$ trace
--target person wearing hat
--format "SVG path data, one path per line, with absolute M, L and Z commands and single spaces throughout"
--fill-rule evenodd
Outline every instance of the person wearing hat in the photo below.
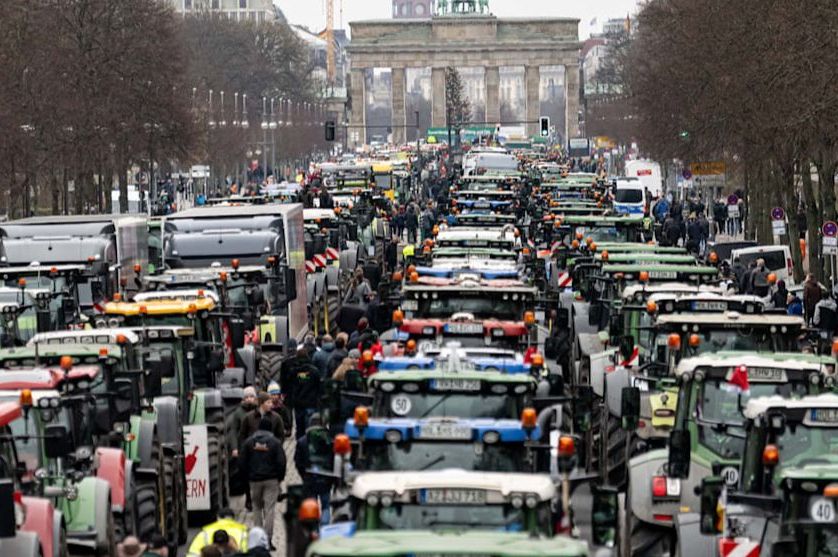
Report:
M 327 365 L 336 346 L 332 336 L 326 333 L 322 338 L 320 349 L 315 352 L 312 357 L 313 364 L 317 367 L 321 380 L 325 380 L 327 376 Z
M 245 495 L 247 499 L 245 507 L 250 508 L 246 487 L 241 480 L 241 476 L 238 466 L 238 457 L 240 441 L 239 435 L 245 416 L 257 408 L 257 393 L 255 387 L 250 386 L 243 388 L 243 397 L 241 402 L 228 416 L 225 421 L 225 433 L 227 446 L 230 457 L 229 461 L 230 495 L 236 498 L 236 503 L 231 502 L 231 506 L 239 512 L 243 511 L 241 496 Z
M 248 538 L 248 544 L 249 550 L 245 553 L 240 553 L 239 555 L 250 557 L 270 557 L 271 554 L 269 549 L 270 545 L 270 541 L 268 536 L 264 529 L 257 527 L 253 527 L 250 531 Z
M 269 540 L 272 540 L 275 510 L 280 492 L 280 484 L 284 480 L 286 471 L 286 459 L 281 440 L 272 433 L 273 425 L 269 417 L 265 416 L 260 419 L 258 431 L 246 440 L 242 447 L 241 456 L 241 462 L 242 470 L 246 472 L 252 500 L 254 525 L 265 529 Z M 270 547 L 274 549 L 271 542 Z
M 218 551 L 217 547 L 214 546 L 215 533 L 220 530 L 224 530 L 229 540 L 234 541 L 239 551 L 246 551 L 248 546 L 248 529 L 246 525 L 235 520 L 233 511 L 227 507 L 219 511 L 217 520 L 203 527 L 201 531 L 197 534 L 190 545 L 187 553 L 187 557 L 200 557 L 204 548 L 210 547 Z
M 146 544 L 142 544 L 136 536 L 127 536 L 117 547 L 117 557 L 141 557 L 147 548 Z
M 268 418 L 272 424 L 272 433 L 280 440 L 285 439 L 286 433 L 282 419 L 278 413 L 274 411 L 273 401 L 270 395 L 266 392 L 259 392 L 257 399 L 257 408 L 247 414 L 242 422 L 239 432 L 239 441 L 240 445 L 251 436 L 258 431 L 260 423 L 263 417 Z
M 275 381 L 271 381 L 268 387 L 267 391 L 270 396 L 273 403 L 273 411 L 279 414 L 282 419 L 285 432 L 290 432 L 292 427 L 292 421 L 293 417 L 290 408 L 285 403 L 285 398 L 282 392 L 279 384 Z

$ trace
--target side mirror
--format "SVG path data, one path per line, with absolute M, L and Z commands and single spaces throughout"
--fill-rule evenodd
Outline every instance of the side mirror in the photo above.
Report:
M 66 426 L 58 424 L 46 425 L 44 432 L 44 452 L 47 459 L 55 459 L 62 458 L 70 454 L 75 450 L 72 437 Z
M 108 415 L 108 422 L 106 431 L 110 431 L 111 427 L 114 422 L 123 422 L 128 421 L 133 409 L 139 408 L 139 393 L 135 382 L 132 378 L 123 377 L 114 379 L 114 388 L 116 396 L 114 402 L 114 415 Z
M 668 462 L 668 471 L 667 475 L 672 478 L 677 478 L 684 479 L 689 476 L 690 464 L 691 439 L 689 430 L 677 429 L 670 432 Z
M 581 386 L 576 387 L 575 392 L 576 396 L 573 402 L 573 416 L 574 430 L 581 432 L 589 431 L 591 427 L 594 395 L 593 387 L 589 385 Z
M 616 487 L 592 485 L 592 512 L 591 516 L 592 534 L 592 541 L 595 546 L 609 546 L 617 542 L 618 516 L 618 491 Z
M 707 535 L 714 535 L 722 533 L 724 529 L 724 524 L 720 522 L 719 503 L 722 492 L 725 486 L 723 478 L 718 476 L 713 476 L 702 479 L 700 490 L 700 533 Z
M 630 360 L 633 354 L 635 346 L 635 341 L 633 335 L 627 335 L 619 337 L 619 351 L 624 361 Z
M 559 308 L 557 311 L 556 322 L 555 326 L 560 330 L 569 328 L 570 318 L 570 311 L 566 308 Z
M 153 365 L 147 368 L 144 373 L 143 386 L 143 392 L 146 398 L 152 399 L 161 395 L 162 393 L 162 378 L 163 368 L 166 364 L 162 362 L 160 365 Z M 169 360 L 168 365 L 173 368 L 173 363 L 169 355 Z
M 210 373 L 214 373 L 222 371 L 225 366 L 223 349 L 220 348 L 210 349 L 207 361 L 207 371 Z
M 636 387 L 623 387 L 621 394 L 621 413 L 622 421 L 621 428 L 627 431 L 633 431 L 638 428 L 640 415 L 640 390 Z
M 245 323 L 240 317 L 234 316 L 229 322 L 231 339 L 232 339 L 233 346 L 243 346 L 245 337 Z
M 285 299 L 289 303 L 297 299 L 296 270 L 292 268 L 285 268 L 284 273 Z

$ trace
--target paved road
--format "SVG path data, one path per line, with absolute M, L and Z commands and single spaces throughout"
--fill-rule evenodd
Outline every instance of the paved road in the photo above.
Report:
M 277 506 L 273 538 L 273 543 L 277 550 L 272 554 L 278 557 L 283 557 L 285 554 L 286 536 L 284 523 L 282 517 L 287 505 L 284 501 Z M 295 441 L 296 437 L 286 439 L 284 446 L 288 465 L 286 476 L 283 486 L 283 492 L 287 484 L 300 484 L 301 480 L 294 465 Z M 234 498 L 230 506 L 238 512 L 238 519 L 249 526 L 253 525 L 252 516 L 244 508 L 244 497 Z M 187 545 L 181 546 L 178 552 L 178 556 L 185 556 L 189 545 L 194 537 L 200 530 L 200 528 L 190 528 Z

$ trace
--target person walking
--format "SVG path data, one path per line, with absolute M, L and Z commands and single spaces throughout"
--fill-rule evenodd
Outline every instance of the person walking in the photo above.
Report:
M 344 359 L 348 354 L 347 344 L 349 337 L 345 332 L 341 332 L 336 337 L 334 343 L 334 349 L 331 353 L 326 367 L 327 377 L 331 376 Z
M 327 369 L 328 363 L 335 349 L 335 342 L 332 336 L 326 333 L 322 338 L 320 349 L 316 351 L 312 358 L 313 364 L 317 367 L 321 380 L 325 379 L 327 376 Z
M 295 466 L 303 482 L 305 497 L 318 498 L 322 511 L 321 524 L 328 524 L 330 520 L 330 502 L 331 482 L 323 476 L 315 473 L 319 471 L 328 470 L 333 462 L 332 444 L 327 430 L 322 424 L 319 414 L 313 414 L 308 427 L 302 435 L 298 437 L 294 458 Z
M 306 429 L 309 417 L 318 410 L 320 401 L 322 381 L 317 368 L 310 359 L 304 357 L 298 352 L 297 362 L 294 367 L 294 372 L 292 376 L 292 387 L 290 401 L 293 408 L 296 431 L 298 435 Z
M 269 548 L 273 550 L 272 538 L 275 510 L 280 492 L 280 484 L 284 480 L 286 472 L 286 459 L 281 440 L 273 434 L 273 424 L 269 418 L 265 416 L 259 422 L 259 429 L 245 441 L 241 451 L 241 465 L 247 476 L 253 507 L 254 526 L 265 529 L 269 542 Z
M 268 418 L 272 425 L 272 433 L 279 439 L 283 439 L 287 436 L 282 419 L 278 413 L 274 411 L 274 404 L 270 395 L 266 392 L 260 392 L 257 398 L 258 407 L 248 414 L 243 421 L 241 427 L 239 434 L 240 444 L 243 443 L 255 433 L 259 428 L 262 418 Z
M 240 439 L 239 435 L 243 422 L 248 414 L 257 408 L 257 393 L 253 386 L 244 387 L 242 402 L 225 418 L 225 433 L 227 448 L 230 455 L 229 465 L 230 483 L 230 495 L 236 499 L 237 504 L 231 501 L 231 505 L 239 514 L 249 505 L 246 501 L 243 508 L 240 497 L 247 494 L 246 486 L 240 481 L 241 477 L 238 466 L 238 458 Z
M 822 297 L 822 288 L 812 273 L 808 273 L 803 286 L 803 304 L 806 323 L 810 325 L 815 312 L 815 307 Z
M 789 293 L 783 280 L 777 280 L 776 287 L 774 292 L 772 295 L 772 304 L 775 309 L 786 309 L 788 305 L 788 297 Z
M 419 227 L 419 219 L 413 204 L 410 204 L 407 209 L 405 215 L 405 226 L 407 230 L 407 239 L 408 243 L 417 244 L 417 231 Z
M 267 534 L 263 528 L 255 527 L 250 530 L 248 537 L 248 545 L 249 549 L 245 552 L 239 553 L 236 557 L 271 557 L 270 549 L 271 543 Z
M 399 241 L 403 240 L 404 238 L 403 234 L 405 229 L 406 219 L 405 211 L 404 207 L 399 207 L 393 219 L 395 228 L 396 236 Z

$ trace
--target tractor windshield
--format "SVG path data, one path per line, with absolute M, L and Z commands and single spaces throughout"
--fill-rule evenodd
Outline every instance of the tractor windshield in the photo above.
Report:
M 765 351 L 769 352 L 776 351 L 788 351 L 796 349 L 796 339 L 789 335 L 780 335 L 769 331 L 768 327 L 761 328 L 749 327 L 750 328 L 720 329 L 704 329 L 699 333 L 701 341 L 698 347 L 690 347 L 688 342 L 682 342 L 683 351 L 689 350 L 690 355 L 697 355 L 721 351 Z
M 828 427 L 820 425 L 819 413 L 827 414 L 829 420 L 834 420 L 835 411 L 831 409 L 813 409 L 808 411 L 818 425 L 804 425 L 803 423 L 787 421 L 786 426 L 781 434 L 777 436 L 775 443 L 779 449 L 780 457 L 779 465 L 784 468 L 797 468 L 812 464 L 838 465 L 838 424 L 834 423 Z
M 57 424 L 70 428 L 67 408 L 60 407 L 53 409 L 34 409 L 26 413 L 19 419 L 13 421 L 10 425 L 14 438 L 19 461 L 25 464 L 26 469 L 25 477 L 30 478 L 36 469 L 43 466 L 43 440 L 38 437 L 43 435 L 43 429 L 46 425 Z
M 707 380 L 702 385 L 696 408 L 696 421 L 698 425 L 699 442 L 724 459 L 741 459 L 745 445 L 744 417 L 742 413 L 749 399 L 777 395 L 789 398 L 805 396 L 808 392 L 807 384 L 803 382 L 765 383 L 751 383 L 747 394 L 739 392 L 733 388 L 724 380 Z
M 376 508 L 380 529 L 395 530 L 423 530 L 439 528 L 464 528 L 484 530 L 524 531 L 528 522 L 527 514 L 531 512 L 521 508 L 516 509 L 511 505 L 485 505 L 485 491 L 479 490 L 441 489 L 429 489 L 420 491 L 418 503 L 399 503 L 386 507 Z M 453 504 L 437 504 L 428 502 L 437 497 L 465 497 L 464 502 Z
M 469 313 L 480 319 L 517 320 L 521 318 L 522 312 L 521 302 L 516 300 L 506 300 L 487 296 L 485 292 L 475 292 L 472 296 L 458 293 L 435 299 L 424 299 L 420 300 L 418 315 L 423 317 L 434 318 L 446 318 L 456 313 Z
M 413 418 L 436 417 L 486 418 L 497 419 L 518 419 L 524 406 L 524 397 L 502 394 L 480 393 L 438 393 L 420 392 L 414 393 L 399 392 L 384 395 L 380 401 L 380 408 L 376 414 L 391 417 L 406 417 Z
M 442 442 L 414 441 L 394 443 L 368 443 L 368 470 L 375 471 L 410 470 L 415 471 L 457 468 L 474 471 L 513 472 L 525 469 L 526 452 L 520 444 L 487 444 L 468 442 Z

